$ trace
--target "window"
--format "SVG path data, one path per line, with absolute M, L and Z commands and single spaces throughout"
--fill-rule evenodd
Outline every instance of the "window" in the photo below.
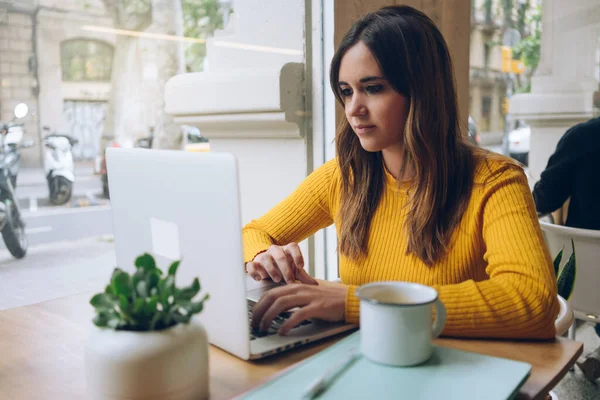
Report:
M 63 81 L 75 82 L 86 81 L 110 81 L 112 72 L 113 54 L 113 46 L 100 41 L 83 39 L 74 39 L 62 43 L 61 48 L 61 55 L 62 77 Z
M 483 96 L 482 99 L 482 118 L 481 122 L 482 132 L 486 132 L 490 130 L 491 115 L 491 108 L 492 100 L 491 96 Z
M 489 66 L 490 56 L 490 44 L 487 42 L 485 42 L 484 45 L 484 68 L 487 70 Z

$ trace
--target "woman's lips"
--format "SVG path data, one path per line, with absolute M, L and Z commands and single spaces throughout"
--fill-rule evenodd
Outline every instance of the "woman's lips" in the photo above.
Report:
M 356 134 L 361 135 L 366 134 L 370 132 L 375 129 L 375 126 L 373 125 L 359 125 L 354 128 Z

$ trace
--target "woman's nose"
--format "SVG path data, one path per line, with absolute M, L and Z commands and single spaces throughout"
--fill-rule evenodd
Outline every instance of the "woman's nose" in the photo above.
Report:
M 366 115 L 367 111 L 366 105 L 364 104 L 363 97 L 359 95 L 354 95 L 351 99 L 349 103 L 347 103 L 347 114 L 350 116 L 362 116 Z

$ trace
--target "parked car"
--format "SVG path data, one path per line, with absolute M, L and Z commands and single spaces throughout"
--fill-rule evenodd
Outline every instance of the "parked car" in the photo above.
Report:
M 107 143 L 107 147 L 103 150 L 100 167 L 100 176 L 102 183 L 103 193 L 104 197 L 109 198 L 109 190 L 107 170 L 106 161 L 106 148 L 112 147 L 121 148 L 119 147 L 130 148 L 135 146 L 131 140 L 119 141 L 114 139 Z
M 479 133 L 477 127 L 473 119 L 469 114 L 468 121 L 468 141 L 473 144 L 477 146 L 479 146 L 480 142 L 480 138 Z
M 210 145 L 208 139 L 201 135 L 200 131 L 197 127 L 185 125 L 181 126 L 184 137 L 184 150 L 190 152 L 206 152 L 210 151 Z
M 130 148 L 134 147 L 151 149 L 153 144 L 154 134 L 154 130 L 151 126 L 149 130 L 149 135 L 138 139 L 134 142 L 130 140 L 120 141 L 114 139 L 109 142 L 103 152 L 100 165 L 100 173 L 102 184 L 104 197 L 108 198 L 110 197 L 108 181 L 108 177 L 106 163 L 106 148 L 113 147 Z M 206 152 L 210 150 L 210 147 L 208 139 L 202 136 L 198 128 L 193 126 L 182 125 L 181 127 L 184 138 L 184 150 L 191 152 Z
M 531 130 L 529 126 L 525 124 L 521 122 L 517 124 L 517 128 L 508 133 L 508 150 L 509 156 L 522 163 L 525 165 L 528 165 L 528 158 L 530 146 L 530 142 Z

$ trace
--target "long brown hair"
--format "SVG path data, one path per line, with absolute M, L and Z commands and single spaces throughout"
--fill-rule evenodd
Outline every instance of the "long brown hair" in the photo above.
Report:
M 452 62 L 445 40 L 433 22 L 424 13 L 407 6 L 390 6 L 366 15 L 355 23 L 343 39 L 332 60 L 330 74 L 331 86 L 340 104 L 344 105 L 339 86 L 339 71 L 342 58 L 348 49 L 361 41 L 368 47 L 378 62 L 384 76 L 393 88 L 408 99 L 409 109 L 403 136 L 402 171 L 391 171 L 397 173 L 408 170 L 414 173 L 405 228 L 408 241 L 408 253 L 416 254 L 424 263 L 430 265 L 444 257 L 452 234 L 460 222 L 465 211 L 472 191 L 474 170 L 476 163 L 473 148 L 462 138 Z M 340 250 L 344 255 L 354 259 L 366 256 L 371 219 L 381 199 L 385 183 L 385 173 L 381 152 L 366 152 L 345 117 L 336 133 L 336 148 L 342 177 Z

